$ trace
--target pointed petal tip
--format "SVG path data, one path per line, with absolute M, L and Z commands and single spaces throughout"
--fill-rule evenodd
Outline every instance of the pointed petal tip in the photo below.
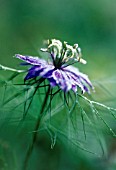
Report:
M 81 58 L 80 59 L 80 63 L 85 64 L 87 64 L 87 61 Z
M 14 58 L 15 57 L 21 59 L 22 59 L 23 56 L 19 54 L 15 54 Z

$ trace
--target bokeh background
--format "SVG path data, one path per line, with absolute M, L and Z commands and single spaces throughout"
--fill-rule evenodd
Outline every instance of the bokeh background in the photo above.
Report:
M 43 40 L 54 38 L 69 42 L 69 44 L 78 43 L 82 50 L 83 57 L 88 62 L 86 66 L 80 65 L 78 66 L 82 72 L 88 74 L 94 85 L 96 90 L 96 94 L 92 94 L 94 99 L 109 106 L 116 107 L 116 58 L 116 4 L 115 0 L 71 0 L 18 0 L 0 0 L 0 63 L 3 65 L 15 68 L 19 68 L 19 61 L 12 57 L 17 53 L 22 54 L 26 54 L 35 56 L 42 55 L 39 51 L 40 47 L 43 47 Z M 57 142 L 53 150 L 50 147 L 51 141 L 49 135 L 43 132 L 40 138 L 37 149 L 30 161 L 28 169 L 39 170 L 75 170 L 79 169 L 81 170 L 100 169 L 104 168 L 110 170 L 116 170 L 116 140 L 109 134 L 105 136 L 106 140 L 104 147 L 107 151 L 107 157 L 106 155 L 99 160 L 98 158 L 93 158 L 94 156 L 90 154 L 82 153 L 73 147 L 73 149 L 66 147 L 65 141 L 66 139 L 61 140 L 62 136 Z M 26 124 L 24 129 L 17 135 L 15 135 L 17 125 L 5 123 L 8 111 L 3 111 L 2 106 L 1 107 L 1 118 L 6 114 L 5 120 L 1 119 L 0 146 L 0 170 L 20 170 L 21 168 L 26 149 L 25 148 L 29 138 L 27 132 L 33 129 L 29 123 Z M 5 79 L 9 73 L 5 74 L 1 71 L 0 76 Z M 115 119 L 113 119 L 111 123 L 112 127 L 116 129 L 115 123 Z M 93 141 L 94 148 L 98 149 L 96 143 L 90 135 L 90 137 Z M 55 120 L 56 125 L 58 124 L 56 118 Z M 1 95 L 1 101 L 2 99 L 2 93 Z M 17 113 L 14 113 L 15 116 Z

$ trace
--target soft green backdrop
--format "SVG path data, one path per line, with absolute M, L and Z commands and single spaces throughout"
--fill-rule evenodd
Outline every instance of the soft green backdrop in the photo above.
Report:
M 116 0 L 110 0 L 67 0 L 0 0 L 0 63 L 3 65 L 16 68 L 19 68 L 19 61 L 13 58 L 14 55 L 18 53 L 36 56 L 40 54 L 39 50 L 43 45 L 43 40 L 54 38 L 69 42 L 70 44 L 79 43 L 79 45 L 82 49 L 83 58 L 87 60 L 87 65 L 78 65 L 81 71 L 89 75 L 96 89 L 96 93 L 92 95 L 98 101 L 113 107 L 116 107 L 116 58 Z M 103 156 L 103 159 L 92 159 L 92 155 L 83 156 L 83 154 L 77 151 L 71 153 L 70 149 L 64 149 L 65 143 L 65 139 L 63 139 L 61 143 L 60 136 L 57 144 L 53 150 L 50 149 L 50 144 L 51 142 L 49 136 L 43 133 L 38 146 L 38 151 L 34 153 L 33 157 L 30 163 L 30 169 L 45 170 L 49 169 L 52 170 L 79 170 L 101 169 L 104 167 L 110 170 L 115 170 L 116 166 L 115 161 L 116 160 L 115 153 L 116 148 L 115 141 L 110 134 L 106 139 L 106 148 L 110 148 L 109 150 L 110 160 Z M 1 115 L 0 150 L 0 166 L 1 170 L 20 170 L 22 165 L 23 160 L 25 153 L 25 144 L 28 140 L 29 136 L 24 135 L 29 131 L 33 130 L 29 122 L 26 124 L 24 129 L 26 129 L 23 134 L 23 131 L 16 136 L 13 134 L 17 133 L 15 123 L 5 124 L 5 120 L 7 119 L 7 111 L 3 111 L 1 105 Z M 4 80 L 7 76 L 7 72 L 5 75 L 2 71 L 0 74 L 1 77 L 5 76 Z M 111 125 L 116 128 L 114 120 L 112 120 Z M 93 145 L 97 149 L 97 146 L 94 140 Z M 57 119 L 55 120 L 56 127 L 58 126 Z M 12 91 L 8 94 L 11 95 Z M 2 99 L 2 92 L 1 97 Z

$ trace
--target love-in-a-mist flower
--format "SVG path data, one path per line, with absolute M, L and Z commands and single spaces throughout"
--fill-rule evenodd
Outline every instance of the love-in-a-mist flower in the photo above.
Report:
M 28 72 L 25 78 L 25 81 L 39 77 L 46 79 L 48 79 L 49 82 L 51 87 L 57 86 L 62 90 L 65 92 L 69 92 L 67 91 L 72 90 L 75 92 L 80 88 L 84 94 L 84 92 L 90 93 L 89 87 L 93 89 L 93 87 L 87 75 L 80 72 L 76 67 L 75 67 L 71 65 L 77 62 L 79 62 L 85 64 L 86 64 L 86 61 L 81 58 L 81 50 L 78 46 L 78 44 L 74 44 L 73 46 L 70 45 L 65 42 L 62 43 L 61 41 L 54 39 L 51 40 L 48 40 L 47 44 L 47 48 L 42 48 L 41 51 L 46 52 L 50 55 L 48 55 L 48 59 L 47 61 L 43 59 L 37 57 L 27 56 L 22 55 L 18 54 L 17 53 L 16 58 L 18 58 L 24 61 L 25 61 L 24 65 L 30 65 L 30 67 L 28 70 Z

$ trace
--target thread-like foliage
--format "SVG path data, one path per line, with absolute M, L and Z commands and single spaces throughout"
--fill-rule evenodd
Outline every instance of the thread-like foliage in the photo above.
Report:
M 1 104 L 1 118 L 2 126 L 7 123 L 8 124 L 17 126 L 22 132 L 24 127 L 27 122 L 31 122 L 26 133 L 28 133 L 31 137 L 28 143 L 27 149 L 23 162 L 23 168 L 26 169 L 27 167 L 37 141 L 39 140 L 39 133 L 46 132 L 50 136 L 51 142 L 51 148 L 55 148 L 54 147 L 57 141 L 62 141 L 63 145 L 68 145 L 72 150 L 79 149 L 82 151 L 85 151 L 94 155 L 98 157 L 105 155 L 104 140 L 103 136 L 107 133 L 107 134 L 111 134 L 116 137 L 115 127 L 116 117 L 116 109 L 90 99 L 92 96 L 86 96 L 81 94 L 81 92 L 75 93 L 72 90 L 66 93 L 62 91 L 58 87 L 52 88 L 49 85 L 48 81 L 42 78 L 30 80 L 30 81 L 26 83 L 22 83 L 18 82 L 18 77 L 22 76 L 22 72 L 19 70 L 11 69 L 7 67 L 7 70 L 15 72 L 6 80 L 1 80 L 0 84 L 2 97 Z M 5 67 L 1 67 L 1 68 L 6 70 Z

